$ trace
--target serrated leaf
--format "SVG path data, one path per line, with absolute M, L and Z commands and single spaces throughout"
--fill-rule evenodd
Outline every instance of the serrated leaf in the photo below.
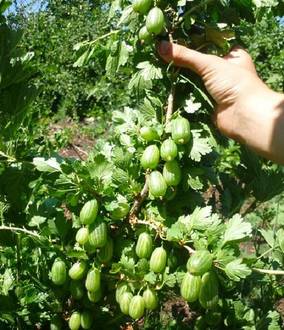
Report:
M 105 181 L 110 181 L 112 176 L 113 170 L 113 168 L 111 164 L 109 163 L 108 162 L 104 156 L 100 155 L 94 159 L 92 163 L 88 164 L 88 168 L 91 178 L 92 178 Z
M 167 240 L 170 241 L 181 241 L 184 237 L 186 232 L 186 228 L 183 223 L 177 222 L 171 226 L 167 231 Z
M 130 81 L 128 87 L 130 89 L 135 89 L 139 90 L 148 89 L 152 88 L 152 81 L 155 80 L 162 79 L 163 77 L 162 73 L 161 68 L 156 67 L 148 61 L 144 61 L 146 62 L 140 62 L 137 66 L 137 67 L 140 71 L 136 72 Z
M 192 147 L 190 153 L 190 158 L 195 161 L 198 162 L 202 161 L 201 160 L 201 157 L 205 155 L 210 153 L 212 150 L 212 148 L 209 143 L 209 140 L 210 139 L 201 137 L 201 131 L 199 130 L 193 130 L 191 131 L 192 135 Z
M 184 111 L 187 113 L 192 114 L 198 111 L 201 107 L 202 106 L 201 103 L 197 102 L 193 102 L 192 98 L 189 99 L 185 101 Z
M 247 222 L 245 222 L 239 214 L 237 214 L 231 219 L 230 219 L 226 225 L 226 230 L 224 234 L 223 242 L 222 246 L 229 242 L 238 241 L 242 240 L 250 236 L 251 236 L 252 228 L 251 224 Z
M 184 187 L 186 191 L 190 187 L 192 189 L 197 191 L 202 189 L 204 185 L 203 184 L 201 181 L 200 177 L 197 175 L 192 175 L 189 173 L 188 172 L 184 178 L 186 187 L 185 185 Z
M 157 279 L 157 274 L 154 273 L 154 272 L 150 272 L 144 276 L 144 280 L 149 283 L 153 285 L 156 283 Z
M 211 217 L 212 213 L 212 206 L 208 206 L 203 208 L 198 207 L 194 210 L 192 214 L 188 216 L 183 216 L 179 218 L 179 221 L 184 224 L 189 231 L 193 229 L 202 230 L 206 230 L 208 226 L 210 226 L 215 220 L 215 219 Z
M 163 275 L 163 279 L 164 285 L 165 285 L 171 288 L 174 288 L 176 283 L 176 278 L 175 274 L 170 274 L 169 271 L 169 267 L 167 267 Z
M 238 282 L 242 279 L 243 279 L 250 275 L 251 273 L 251 269 L 249 269 L 247 265 L 242 263 L 242 259 L 237 259 L 235 260 L 230 262 L 226 265 L 224 270 L 225 270 L 226 275 L 232 280 Z
M 31 227 L 38 227 L 43 223 L 45 222 L 47 218 L 46 217 L 38 216 L 33 216 L 28 224 Z
M 123 170 L 119 168 L 115 168 L 112 175 L 112 179 L 115 184 L 120 185 L 124 185 L 128 183 L 129 181 L 129 177 L 127 173 Z
M 146 98 L 145 97 L 143 105 L 140 107 L 140 111 L 143 118 L 146 122 L 149 121 L 153 121 L 151 120 L 156 119 L 156 111 L 154 107 L 153 107 L 151 102 Z

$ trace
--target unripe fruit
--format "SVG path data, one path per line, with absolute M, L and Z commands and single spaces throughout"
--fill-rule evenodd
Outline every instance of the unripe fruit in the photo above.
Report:
M 158 166 L 160 158 L 160 154 L 159 149 L 156 145 L 149 145 L 144 151 L 141 158 L 141 164 L 144 169 L 154 169 Z
M 98 258 L 100 262 L 105 264 L 111 261 L 111 260 L 113 256 L 113 240 L 110 238 L 108 238 L 107 242 L 99 251 L 97 255 Z
M 200 251 L 196 251 L 189 259 L 187 263 L 187 267 L 188 271 L 194 275 L 202 275 L 210 270 L 212 266 L 213 261 L 213 257 L 208 250 L 200 250 Z
M 124 218 L 128 213 L 130 208 L 129 204 L 126 202 L 120 202 L 118 206 L 111 212 L 111 218 L 115 220 L 120 220 Z
M 199 301 L 202 307 L 206 309 L 211 309 L 215 308 L 218 303 L 218 279 L 216 275 L 213 271 L 212 271 L 205 273 L 202 277 L 200 292 L 199 297 Z
M 159 137 L 159 136 L 155 130 L 153 128 L 149 127 L 142 127 L 140 131 L 140 135 L 144 140 L 149 141 L 157 140 Z M 145 25 L 139 31 L 138 36 L 139 40 L 140 40 L 146 43 L 149 43 L 154 40 L 153 39 L 151 35 L 148 31 Z
M 124 282 L 119 284 L 116 290 L 115 296 L 116 298 L 116 300 L 119 304 L 121 296 L 125 292 L 129 292 L 130 290 L 130 289 L 127 283 Z
M 89 241 L 90 245 L 96 248 L 100 248 L 104 246 L 107 242 L 107 226 L 105 222 L 103 221 L 101 221 L 97 223 L 92 225 L 90 228 L 89 237 Z
M 81 314 L 81 327 L 84 329 L 90 329 L 93 323 L 93 318 L 92 314 L 88 311 L 83 311 Z
M 155 198 L 162 197 L 166 194 L 167 189 L 167 185 L 165 180 L 162 174 L 158 171 L 153 171 L 149 176 L 148 183 L 149 189 L 149 191 Z
M 154 128 L 145 126 L 140 129 L 140 135 L 144 140 L 148 142 L 159 139 L 159 136 L 157 132 Z M 146 42 L 152 39 L 152 38 L 145 26 L 141 28 L 139 32 L 139 38 L 140 40 L 144 40 Z
M 165 18 L 163 12 L 160 8 L 156 7 L 155 7 L 151 9 L 147 16 L 146 21 L 146 26 L 148 31 L 156 35 L 160 34 L 164 29 L 165 25 Z
M 129 306 L 131 301 L 133 297 L 132 293 L 128 292 L 124 292 L 121 296 L 119 302 L 120 308 L 122 313 L 126 315 L 130 314 L 129 313 Z
M 96 199 L 94 199 L 85 203 L 81 210 L 80 215 L 80 222 L 84 225 L 88 225 L 94 222 L 97 216 L 98 212 L 98 203 Z
M 201 283 L 201 277 L 192 275 L 191 274 L 187 272 L 184 277 L 181 284 L 181 295 L 186 301 L 191 302 L 198 300 L 200 291 Z
M 72 296 L 75 300 L 80 300 L 84 295 L 85 291 L 83 285 L 81 281 L 71 281 L 70 286 L 70 292 Z
M 81 260 L 72 265 L 68 272 L 71 279 L 75 280 L 79 280 L 83 278 L 87 268 L 87 265 L 85 261 L 83 260 Z
M 141 14 L 146 14 L 148 12 L 152 5 L 153 0 L 134 0 L 134 1 L 132 5 L 133 10 Z
M 143 316 L 144 312 L 145 306 L 143 298 L 139 295 L 135 295 L 131 300 L 129 306 L 129 316 L 136 320 L 141 318 Z
M 99 290 L 90 292 L 89 290 L 87 293 L 88 298 L 91 302 L 96 303 L 100 300 L 101 300 L 102 296 L 102 292 L 101 287 Z
M 139 235 L 135 250 L 136 253 L 139 258 L 149 258 L 152 252 L 153 244 L 153 243 L 151 235 L 145 232 Z
M 158 299 L 157 295 L 155 291 L 149 288 L 148 288 L 143 292 L 143 296 L 145 307 L 146 309 L 153 310 L 157 308 L 158 306 Z
M 84 245 L 88 240 L 89 232 L 88 228 L 84 227 L 83 227 L 79 229 L 76 234 L 76 240 L 80 245 Z
M 65 263 L 61 260 L 57 259 L 58 260 L 55 260 L 52 266 L 51 273 L 51 279 L 54 284 L 58 285 L 62 285 L 65 283 L 66 279 L 66 275 L 67 271 L 66 272 L 66 267 Z
M 163 176 L 168 186 L 176 186 L 180 183 L 181 179 L 181 170 L 177 161 L 175 160 L 174 160 L 170 162 L 166 162 L 163 168 Z
M 100 289 L 101 281 L 101 274 L 99 270 L 95 268 L 95 269 L 90 270 L 87 275 L 85 282 L 85 286 L 88 291 L 92 292 L 97 291 Z
M 171 139 L 166 139 L 162 144 L 160 149 L 161 157 L 164 161 L 171 161 L 175 159 L 177 157 L 178 153 L 178 149 L 176 143 Z
M 153 252 L 150 259 L 150 270 L 156 273 L 160 273 L 163 272 L 166 266 L 167 260 L 167 254 L 166 250 L 162 247 L 157 247 Z
M 70 330 L 79 330 L 79 329 L 81 325 L 81 316 L 79 312 L 73 312 L 68 322 L 68 323 Z
M 172 137 L 175 143 L 180 144 L 185 144 L 189 142 L 191 134 L 190 131 L 190 125 L 189 121 L 185 118 L 177 118 L 172 121 L 172 128 L 171 126 Z

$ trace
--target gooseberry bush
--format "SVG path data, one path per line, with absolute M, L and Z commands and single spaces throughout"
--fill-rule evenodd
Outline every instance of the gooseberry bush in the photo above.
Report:
M 100 138 L 87 160 L 69 160 L 55 156 L 51 158 L 35 157 L 28 170 L 31 174 L 24 200 L 26 205 L 21 212 L 29 228 L 13 226 L 13 221 L 6 223 L 11 215 L 3 202 L 1 217 L 3 230 L 16 233 L 16 253 L 22 245 L 31 254 L 18 255 L 16 265 L 10 264 L 2 278 L 3 291 L 16 298 L 15 308 L 0 316 L 2 321 L 16 328 L 16 322 L 24 322 L 29 327 L 49 325 L 51 329 L 117 329 L 121 326 L 150 329 L 281 329 L 281 316 L 275 307 L 283 296 L 284 224 L 273 217 L 273 223 L 264 223 L 261 214 L 255 211 L 257 207 L 281 192 L 283 182 L 281 169 L 262 161 L 245 149 L 234 147 L 217 133 L 210 121 L 215 102 L 207 94 L 199 78 L 192 73 L 161 62 L 156 51 L 156 43 L 163 39 L 181 43 L 204 52 L 221 55 L 240 39 L 239 20 L 255 20 L 264 11 L 278 11 L 277 1 L 155 1 L 149 0 L 115 1 L 102 10 L 109 10 L 109 31 L 96 40 L 82 42 L 74 47 L 79 53 L 76 66 L 82 66 L 103 51 L 106 57 L 106 75 L 131 75 L 127 88 L 131 91 L 137 106 L 114 110 L 108 139 Z M 182 311 L 166 310 L 170 306 L 183 306 Z M 31 265 L 21 272 L 18 265 Z M 14 162 L 15 171 L 21 167 L 20 163 Z M 3 257 L 3 263 L 8 264 L 7 257 Z M 8 162 L 1 171 L 8 170 Z M 33 315 L 34 303 L 38 307 Z M 36 297 L 30 302 L 28 296 Z

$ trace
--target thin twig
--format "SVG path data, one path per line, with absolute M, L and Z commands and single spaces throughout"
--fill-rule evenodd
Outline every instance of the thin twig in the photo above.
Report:
M 192 254 L 191 255 L 195 253 L 196 251 L 190 247 L 186 245 L 183 245 L 183 247 L 190 253 L 188 254 Z
M 32 231 L 30 231 L 24 228 L 14 227 L 10 226 L 6 226 L 2 225 L 1 227 L 0 225 L 0 230 L 8 230 L 14 232 L 21 232 L 26 234 L 37 238 L 39 239 L 43 238 L 40 235 Z
M 154 222 L 150 220 L 140 220 L 138 218 L 136 224 L 149 226 L 150 228 L 154 229 L 161 238 L 165 236 L 165 231 L 164 226 L 160 223 Z
M 69 143 L 70 146 L 75 152 L 78 156 L 80 160 L 84 161 L 84 159 L 81 154 L 82 154 L 87 157 L 88 155 L 89 154 L 82 149 L 72 143 Z
M 175 83 L 173 83 L 171 89 L 170 93 L 168 97 L 168 101 L 166 115 L 166 122 L 167 124 L 170 120 L 173 113 L 174 105 L 174 98 L 176 87 Z
M 128 218 L 130 223 L 134 224 L 137 223 L 138 220 L 136 216 L 142 204 L 146 198 L 147 197 L 149 188 L 148 187 L 148 173 L 146 173 L 144 186 L 139 194 L 135 199 L 132 207 L 129 213 L 129 217 Z
M 272 270 L 262 269 L 256 268 L 252 268 L 253 271 L 266 274 L 271 275 L 279 275 L 284 276 L 284 271 L 282 270 Z

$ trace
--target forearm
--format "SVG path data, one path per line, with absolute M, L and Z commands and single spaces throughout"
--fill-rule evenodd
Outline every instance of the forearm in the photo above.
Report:
M 237 140 L 245 144 L 262 156 L 266 158 L 281 164 L 284 164 L 284 95 L 272 91 L 266 88 L 249 98 L 247 104 L 246 109 L 240 109 L 238 116 L 238 133 Z

